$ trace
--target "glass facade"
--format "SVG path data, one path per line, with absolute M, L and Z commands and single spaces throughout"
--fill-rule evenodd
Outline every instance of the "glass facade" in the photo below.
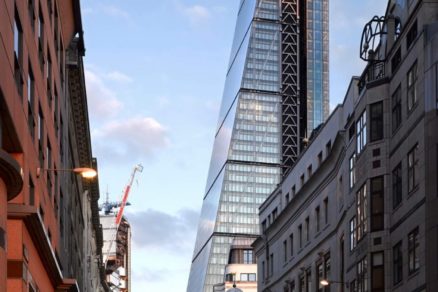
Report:
M 307 125 L 308 137 L 312 130 L 325 121 L 329 114 L 329 101 L 328 96 L 329 92 L 328 79 L 328 53 L 329 55 L 328 46 L 328 9 L 329 1 L 323 0 L 307 0 L 306 5 L 307 23 L 306 21 L 307 39 Z
M 239 6 L 239 12 L 218 122 L 207 182 L 187 290 L 189 292 L 209 292 L 213 290 L 213 285 L 224 282 L 225 267 L 228 263 L 232 244 L 234 239 L 245 237 L 254 239 L 260 234 L 258 218 L 258 207 L 271 193 L 280 181 L 282 172 L 281 165 L 283 161 L 282 145 L 283 141 L 282 130 L 282 62 L 281 58 L 282 42 L 282 2 L 278 0 L 241 0 Z M 322 96 L 319 103 L 324 103 Z M 324 120 L 324 114 L 319 120 Z

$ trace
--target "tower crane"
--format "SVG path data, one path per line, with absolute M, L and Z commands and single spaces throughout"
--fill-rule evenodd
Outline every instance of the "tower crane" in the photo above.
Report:
M 105 268 L 106 268 L 110 252 L 113 244 L 116 240 L 117 236 L 117 231 L 121 222 L 123 215 L 124 207 L 131 204 L 127 201 L 134 179 L 137 172 L 141 173 L 143 170 L 143 166 L 140 164 L 137 165 L 135 165 L 132 172 L 128 183 L 125 188 L 120 202 L 113 203 L 107 202 L 101 205 L 101 209 L 102 208 L 106 214 L 109 214 L 113 208 L 119 207 L 119 211 L 117 212 L 115 220 L 113 225 L 111 229 L 115 230 L 114 231 L 111 237 L 106 255 L 105 264 Z
M 123 214 L 124 208 L 126 205 L 130 190 L 135 177 L 136 172 L 142 172 L 143 170 L 143 166 L 140 164 L 139 164 L 135 166 L 131 175 L 129 183 L 126 185 L 125 189 L 121 202 L 120 208 L 118 213 L 117 214 L 115 223 L 117 228 L 119 226 Z

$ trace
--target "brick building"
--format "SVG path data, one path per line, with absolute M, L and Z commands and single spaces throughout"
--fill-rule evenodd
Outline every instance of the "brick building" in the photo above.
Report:
M 96 160 L 92 158 L 87 103 L 82 59 L 85 53 L 79 0 L 0 0 L 0 201 L 0 291 L 99 291 L 106 288 L 99 275 L 104 275 L 101 250 L 103 242 L 97 204 L 99 193 L 97 178 L 87 181 L 72 171 L 60 171 L 80 167 L 97 168 Z

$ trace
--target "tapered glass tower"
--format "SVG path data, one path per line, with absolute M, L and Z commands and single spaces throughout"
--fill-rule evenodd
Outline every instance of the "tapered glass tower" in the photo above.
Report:
M 224 282 L 224 270 L 229 258 L 230 247 L 235 238 L 256 238 L 259 234 L 258 207 L 274 189 L 287 169 L 292 166 L 303 146 L 302 141 L 309 131 L 324 121 L 328 114 L 328 0 L 241 0 L 235 33 L 219 117 L 206 187 L 188 284 L 187 292 L 212 292 L 214 284 Z

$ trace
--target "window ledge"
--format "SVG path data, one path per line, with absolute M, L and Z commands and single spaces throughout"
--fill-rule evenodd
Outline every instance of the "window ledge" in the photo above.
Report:
M 414 278 L 419 275 L 420 268 L 417 269 L 417 270 L 410 272 L 408 270 L 408 275 L 407 279 L 408 281 Z
M 393 138 L 398 132 L 402 127 L 403 123 L 403 121 L 401 121 L 397 128 L 391 131 L 391 138 Z
M 411 198 L 419 189 L 419 183 L 417 183 L 413 188 L 412 190 L 408 191 L 408 194 L 407 199 Z
M 418 99 L 417 99 L 415 103 L 413 105 L 411 109 L 408 109 L 407 114 L 407 119 L 409 119 L 409 118 L 418 106 Z M 416 97 L 418 98 L 418 96 Z
M 403 205 L 403 198 L 402 201 L 395 207 L 393 207 L 392 214 L 396 213 Z
M 403 280 L 402 278 L 398 283 L 394 284 L 393 285 L 393 290 L 401 287 L 402 286 L 404 281 Z

